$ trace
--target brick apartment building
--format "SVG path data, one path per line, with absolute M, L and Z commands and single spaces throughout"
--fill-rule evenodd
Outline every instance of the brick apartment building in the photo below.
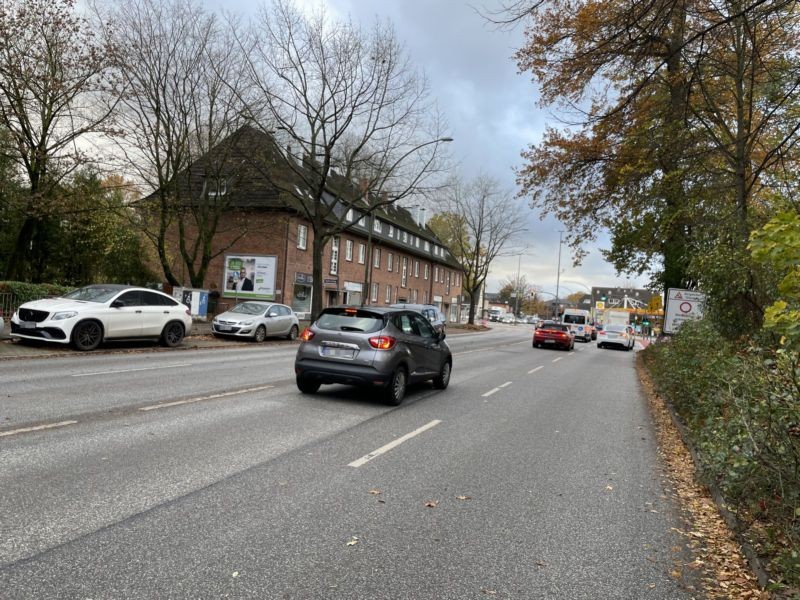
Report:
M 323 256 L 323 306 L 342 304 L 383 306 L 400 302 L 431 304 L 437 305 L 449 321 L 458 321 L 462 288 L 462 268 L 425 223 L 423 208 L 407 209 L 393 204 L 368 214 L 356 204 L 337 216 L 348 224 L 345 230 L 327 242 Z M 311 311 L 313 230 L 301 210 L 254 171 L 245 176 L 218 178 L 215 183 L 216 195 L 232 194 L 227 203 L 232 209 L 222 216 L 214 241 L 217 248 L 227 248 L 210 264 L 203 287 L 219 293 L 216 313 L 246 298 L 263 298 L 287 304 L 300 314 Z M 240 269 L 256 272 L 257 289 L 252 291 L 236 290 Z M 265 143 L 273 143 L 259 135 L 250 137 Z M 177 273 L 188 279 L 177 264 Z

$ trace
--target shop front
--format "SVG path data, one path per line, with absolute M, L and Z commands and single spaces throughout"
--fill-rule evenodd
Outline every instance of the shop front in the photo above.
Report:
M 291 299 L 291 307 L 294 312 L 299 313 L 309 313 L 311 309 L 313 286 L 313 276 L 309 273 L 296 272 Z

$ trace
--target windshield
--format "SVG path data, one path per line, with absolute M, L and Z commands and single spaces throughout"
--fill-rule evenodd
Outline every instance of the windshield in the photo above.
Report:
M 244 302 L 233 307 L 229 312 L 234 313 L 238 313 L 250 315 L 259 315 L 264 313 L 270 305 L 259 302 Z
M 81 288 L 77 289 L 64 295 L 63 298 L 74 300 L 102 303 L 107 301 L 120 292 L 121 288 L 117 287 L 91 286 Z

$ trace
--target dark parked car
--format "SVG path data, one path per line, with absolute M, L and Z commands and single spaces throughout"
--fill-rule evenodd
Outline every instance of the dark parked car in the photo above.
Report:
M 409 383 L 431 380 L 436 389 L 445 389 L 449 383 L 452 365 L 452 354 L 444 340 L 445 332 L 436 332 L 427 319 L 414 310 L 386 307 L 341 307 L 325 308 L 315 322 L 302 332 L 295 363 L 296 382 L 301 393 L 314 394 L 322 384 L 342 384 L 378 388 L 388 404 L 399 405 L 402 401 Z
M 533 339 L 533 347 L 555 347 L 570 350 L 574 349 L 574 336 L 571 332 L 568 324 L 552 321 L 544 321 L 535 328 Z

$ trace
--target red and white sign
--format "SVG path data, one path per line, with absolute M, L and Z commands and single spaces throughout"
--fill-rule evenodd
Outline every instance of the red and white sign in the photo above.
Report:
M 668 289 L 665 311 L 664 333 L 672 334 L 677 332 L 684 321 L 700 319 L 703 317 L 706 295 L 700 292 L 689 290 L 673 288 Z

